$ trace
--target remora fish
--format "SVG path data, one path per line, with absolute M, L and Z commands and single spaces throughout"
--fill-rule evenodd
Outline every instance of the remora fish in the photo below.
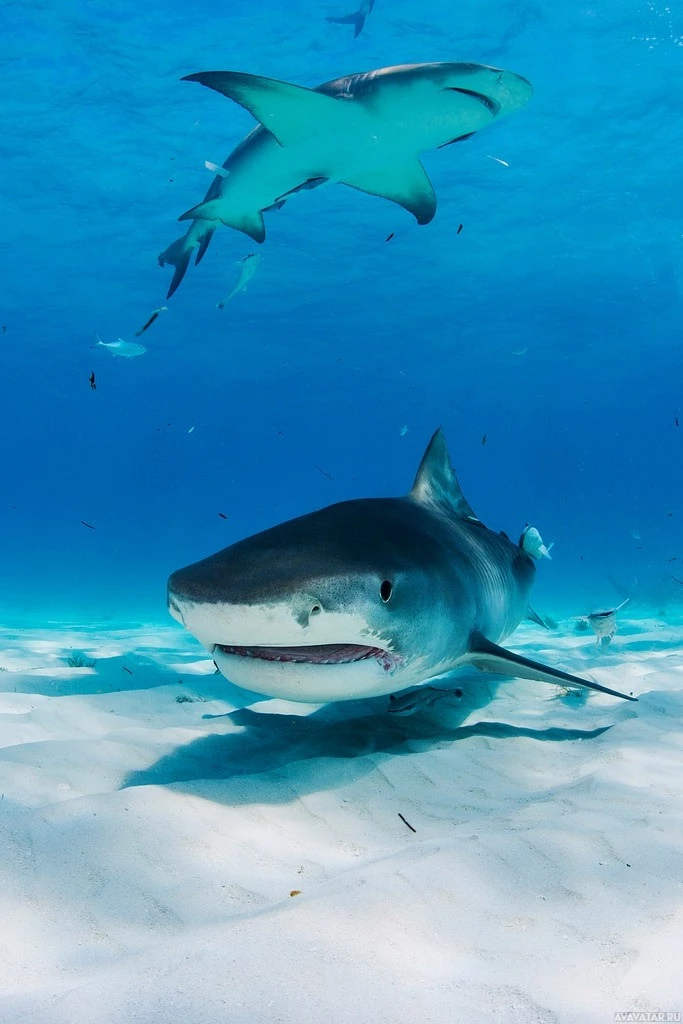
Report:
M 103 347 L 110 351 L 113 355 L 128 358 L 133 358 L 141 355 L 147 352 L 146 347 L 139 343 L 126 341 L 120 338 L 116 341 L 108 343 L 101 340 L 96 334 L 97 342 L 94 347 Z
M 375 0 L 362 0 L 359 10 L 349 15 L 340 17 L 327 17 L 326 20 L 331 23 L 344 24 L 350 24 L 354 25 L 354 39 L 359 36 L 364 26 L 366 18 L 371 12 L 373 8 Z
M 238 264 L 240 268 L 238 278 L 234 286 L 228 296 L 223 300 L 217 304 L 217 308 L 223 309 L 226 303 L 232 299 L 238 293 L 246 289 L 248 283 L 257 271 L 260 261 L 260 256 L 256 254 L 248 254 Z
M 585 617 L 596 636 L 596 644 L 601 644 L 606 645 L 610 643 L 612 638 L 617 633 L 617 612 L 627 604 L 630 598 L 628 598 L 615 608 L 609 610 L 592 613 Z
M 168 582 L 168 610 L 208 649 L 222 674 L 241 687 L 270 696 L 315 703 L 384 695 L 445 675 L 468 663 L 486 671 L 555 683 L 579 685 L 627 699 L 636 699 L 518 655 L 497 646 L 525 617 L 535 572 L 534 559 L 503 535 L 492 532 L 475 515 L 463 495 L 450 462 L 443 433 L 439 429 L 429 443 L 410 493 L 405 497 L 349 500 L 297 518 L 238 542 L 212 556 L 172 573 Z
M 457 63 L 430 63 L 395 66 L 340 78 L 312 89 L 242 73 L 226 71 L 205 72 L 186 76 L 183 81 L 196 81 L 228 97 L 246 108 L 260 123 L 233 151 L 212 182 L 203 202 L 183 214 L 179 219 L 193 221 L 186 235 L 172 243 L 158 258 L 160 265 L 171 264 L 175 269 L 168 296 L 176 290 L 185 273 L 193 250 L 197 247 L 196 264 L 201 260 L 219 223 L 238 229 L 259 243 L 265 241 L 264 211 L 281 207 L 292 194 L 330 182 L 341 183 L 397 203 L 413 214 L 420 225 L 431 221 L 436 212 L 436 196 L 418 154 L 462 140 L 527 103 L 533 91 L 529 81 L 514 73 L 477 64 Z

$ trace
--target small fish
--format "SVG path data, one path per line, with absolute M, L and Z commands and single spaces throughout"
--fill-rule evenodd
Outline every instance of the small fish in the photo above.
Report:
M 146 347 L 138 343 L 126 341 L 120 338 L 116 342 L 106 343 L 101 340 L 98 335 L 95 335 L 97 339 L 97 343 L 94 347 L 103 347 L 109 350 L 113 355 L 128 358 L 133 358 L 145 354 L 147 351 Z
M 506 167 L 509 167 L 509 163 L 501 159 L 491 155 L 487 155 L 488 157 L 489 158 L 502 165 Z
M 628 598 L 615 608 L 610 610 L 593 613 L 585 617 L 596 636 L 596 643 L 606 645 L 610 643 L 617 630 L 617 625 L 616 614 L 630 599 Z
M 4 323 L 2 326 L 2 334 L 5 334 L 7 330 L 7 327 Z
M 668 559 L 667 562 L 670 563 L 674 561 L 678 560 L 678 556 L 674 556 L 674 557 Z
M 227 515 L 226 515 L 221 512 L 219 512 L 218 515 L 218 517 L 223 518 L 221 519 L 227 520 Z
M 193 425 L 188 431 L 188 434 L 190 434 L 194 432 L 195 428 Z
M 94 530 L 95 528 L 94 526 L 84 521 L 80 521 L 81 525 L 91 530 Z
M 527 523 L 521 535 L 519 542 L 519 546 L 535 559 L 544 558 L 551 559 L 550 552 L 555 542 L 552 542 L 546 547 L 538 530 Z
M 677 429 L 679 426 L 679 419 L 677 415 L 675 418 L 675 425 Z M 3 334 L 5 329 L 3 326 Z
M 95 391 L 97 387 L 95 373 L 94 371 L 91 371 L 91 375 L 90 375 L 89 380 L 90 388 Z
M 409 432 L 409 428 L 407 425 L 403 425 L 400 429 L 399 432 L 399 436 L 402 437 L 407 436 L 405 435 Z
M 484 446 L 486 445 L 487 440 L 487 436 L 488 435 L 484 434 L 481 441 L 481 445 Z
M 135 333 L 135 337 L 138 337 L 144 333 L 158 317 L 160 313 L 167 310 L 167 306 L 162 306 L 152 312 L 149 318 L 145 324 Z
M 463 229 L 463 225 L 464 224 L 460 223 L 456 232 L 456 235 L 459 235 Z
M 240 268 L 238 279 L 229 295 L 223 300 L 217 304 L 217 308 L 222 310 L 228 302 L 238 293 L 245 290 L 248 283 L 257 271 L 261 258 L 258 254 L 247 254 L 238 264 Z
M 521 356 L 525 355 L 528 351 L 528 347 L 524 347 L 512 351 L 513 356 Z
M 394 237 L 395 233 L 396 232 L 391 232 L 384 241 L 388 242 Z
M 638 530 L 634 529 L 630 530 L 630 535 L 633 539 L 638 540 L 642 539 L 641 534 Z

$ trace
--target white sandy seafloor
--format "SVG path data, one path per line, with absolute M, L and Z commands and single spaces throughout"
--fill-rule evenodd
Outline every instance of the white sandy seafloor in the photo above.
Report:
M 597 649 L 590 634 L 525 626 L 509 642 L 514 649 L 640 696 L 637 705 L 598 694 L 571 696 L 543 683 L 498 681 L 468 670 L 457 675 L 465 696 L 403 717 L 387 714 L 385 699 L 319 707 L 264 700 L 229 687 L 192 639 L 179 628 L 4 630 L 0 647 L 0 948 L 0 1020 L 14 1024 L 203 1024 L 207 1021 L 278 1024 L 423 1024 L 465 1021 L 611 1023 L 617 1011 L 683 1011 L 683 625 L 625 620 L 610 650 Z M 74 651 L 96 660 L 94 667 L 69 667 Z

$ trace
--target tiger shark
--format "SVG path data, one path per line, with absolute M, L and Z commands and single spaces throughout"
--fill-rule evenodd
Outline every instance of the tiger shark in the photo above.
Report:
M 407 497 L 346 500 L 265 530 L 173 573 L 168 580 L 168 609 L 207 649 L 220 672 L 235 685 L 264 695 L 296 701 L 320 703 L 386 695 L 442 677 L 465 665 L 509 676 L 585 687 L 628 700 L 635 698 L 527 658 L 499 646 L 529 612 L 529 595 L 535 574 L 534 560 L 523 548 L 485 526 L 474 513 L 460 489 L 441 429 L 435 432 Z
M 207 163 L 217 173 L 202 202 L 180 216 L 180 221 L 192 221 L 185 235 L 173 242 L 158 258 L 160 265 L 172 264 L 175 269 L 168 296 L 178 288 L 196 248 L 195 264 L 201 261 L 219 224 L 239 230 L 260 244 L 265 238 L 264 211 L 281 208 L 292 195 L 330 183 L 340 183 L 404 206 L 422 226 L 434 219 L 437 203 L 434 189 L 419 159 L 420 153 L 464 140 L 501 117 L 521 109 L 531 97 L 532 87 L 526 79 L 512 72 L 473 63 L 424 63 L 388 67 L 336 79 L 314 89 L 234 71 L 200 72 L 181 79 L 201 83 L 245 107 L 259 123 L 234 149 L 221 167 Z

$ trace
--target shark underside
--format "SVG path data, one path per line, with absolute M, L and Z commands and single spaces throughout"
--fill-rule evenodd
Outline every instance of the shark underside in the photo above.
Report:
M 172 574 L 168 583 L 168 610 L 207 648 L 220 671 L 237 686 L 270 696 L 315 703 L 385 695 L 443 677 L 464 664 L 504 675 L 590 689 L 629 700 L 636 698 L 511 652 L 500 645 L 529 613 L 529 597 L 536 571 L 533 557 L 504 534 L 493 532 L 481 522 L 463 496 L 449 458 L 442 431 L 436 432 L 424 456 L 411 492 L 403 498 L 351 499 L 268 529 Z
M 281 208 L 293 195 L 336 182 L 394 202 L 413 214 L 419 224 L 427 224 L 434 218 L 437 203 L 434 189 L 418 157 L 424 152 L 462 141 L 499 118 L 526 105 L 533 91 L 527 80 L 514 73 L 477 64 L 431 63 L 383 68 L 330 81 L 313 89 L 233 71 L 202 72 L 185 77 L 223 94 L 248 110 L 260 124 L 227 157 L 201 202 L 178 218 L 192 222 L 187 232 L 159 256 L 160 265 L 171 264 L 175 269 L 168 296 L 177 289 L 196 249 L 195 263 L 201 262 L 217 226 L 223 224 L 243 232 L 259 244 L 265 240 L 264 212 Z

